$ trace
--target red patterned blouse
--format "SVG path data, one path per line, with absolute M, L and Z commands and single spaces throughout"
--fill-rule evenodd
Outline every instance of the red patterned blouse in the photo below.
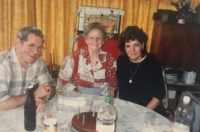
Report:
M 86 88 L 91 88 L 95 87 L 104 89 L 102 93 L 102 95 L 103 95 L 105 91 L 109 88 L 117 89 L 116 68 L 116 60 L 111 54 L 101 50 L 100 51 L 99 57 L 97 62 L 93 69 L 92 67 L 89 55 L 88 47 L 87 46 L 85 47 L 77 50 L 63 60 L 59 74 L 59 79 L 61 80 L 62 84 L 62 85 L 67 92 L 78 92 L 77 86 L 88 87 Z

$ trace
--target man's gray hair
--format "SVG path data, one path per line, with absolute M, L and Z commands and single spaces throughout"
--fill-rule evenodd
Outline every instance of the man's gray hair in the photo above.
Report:
M 33 34 L 37 36 L 42 38 L 43 39 L 43 43 L 44 43 L 43 34 L 41 30 L 34 26 L 28 26 L 21 28 L 17 33 L 17 37 L 22 41 L 27 41 L 28 39 L 28 34 L 32 33 Z

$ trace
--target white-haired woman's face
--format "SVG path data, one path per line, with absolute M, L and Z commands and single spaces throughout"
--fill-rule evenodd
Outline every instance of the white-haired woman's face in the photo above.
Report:
M 94 29 L 90 31 L 86 37 L 86 44 L 88 45 L 88 49 L 92 51 L 96 51 L 100 50 L 104 42 L 103 39 L 103 35 L 101 31 L 97 29 Z
M 125 43 L 125 51 L 128 56 L 130 60 L 131 61 L 136 63 L 141 61 L 140 60 L 142 59 L 142 49 L 144 48 L 144 44 L 142 44 L 137 40 L 132 41 L 134 40 L 130 40 L 130 41 Z

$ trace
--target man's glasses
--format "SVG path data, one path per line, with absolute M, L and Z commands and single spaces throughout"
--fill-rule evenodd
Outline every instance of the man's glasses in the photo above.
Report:
M 29 44 L 28 47 L 30 50 L 36 49 L 41 52 L 42 51 L 44 50 L 42 49 L 46 49 L 42 46 L 38 46 L 38 47 L 34 44 Z
M 38 47 L 34 44 L 28 44 L 28 46 L 29 50 L 33 50 L 36 49 L 40 52 L 43 51 L 44 48 L 45 50 L 44 46 L 38 46 Z M 23 41 L 24 43 L 26 42 L 24 41 Z

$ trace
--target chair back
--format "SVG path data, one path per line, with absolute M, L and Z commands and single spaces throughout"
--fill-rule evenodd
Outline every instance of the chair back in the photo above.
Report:
M 102 51 L 103 50 L 110 53 L 117 59 L 119 57 L 120 53 L 119 49 L 118 48 L 119 41 L 117 40 L 106 40 L 102 47 Z M 84 38 L 80 37 L 78 39 L 77 45 L 78 43 L 77 48 L 79 49 L 87 45 Z
M 162 101 L 163 105 L 165 108 L 166 110 L 168 107 L 168 99 L 169 101 L 168 97 L 168 93 L 167 84 L 165 71 L 163 66 L 161 66 L 162 68 L 162 73 L 164 82 L 165 90 L 165 94 L 166 92 L 164 99 Z

